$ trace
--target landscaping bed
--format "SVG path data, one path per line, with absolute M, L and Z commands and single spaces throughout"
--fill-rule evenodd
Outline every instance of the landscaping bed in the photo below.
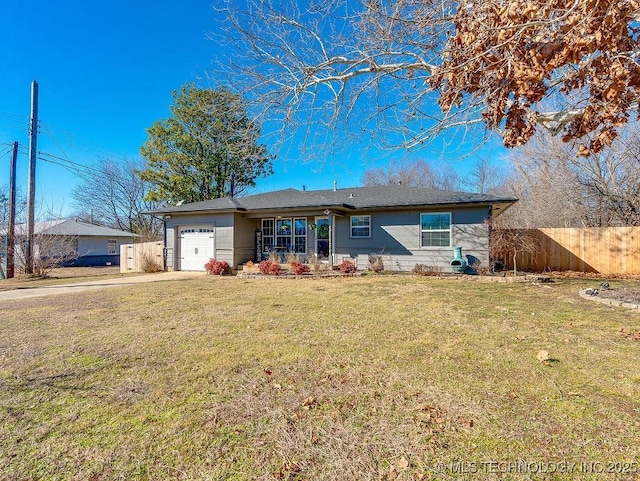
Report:
M 627 303 L 631 303 L 640 305 L 640 288 L 635 288 L 620 287 L 612 289 L 598 289 L 598 296 L 601 298 L 614 300 L 623 302 Z

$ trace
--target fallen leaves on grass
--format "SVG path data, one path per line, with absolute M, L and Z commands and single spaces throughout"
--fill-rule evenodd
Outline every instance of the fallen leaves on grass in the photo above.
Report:
M 316 404 L 316 400 L 311 395 L 304 400 L 302 407 L 304 410 L 308 410 Z
M 622 336 L 628 339 L 630 339 L 636 341 L 640 341 L 640 331 L 632 332 L 628 330 L 625 328 L 620 328 L 618 332 Z

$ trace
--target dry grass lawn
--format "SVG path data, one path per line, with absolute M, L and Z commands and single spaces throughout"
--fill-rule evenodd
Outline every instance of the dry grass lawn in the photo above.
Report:
M 6 302 L 0 306 L 0 479 L 17 479 L 400 480 L 441 479 L 638 479 L 640 456 L 640 342 L 622 334 L 640 331 L 640 312 L 605 306 L 578 298 L 577 290 L 590 286 L 589 281 L 563 280 L 546 287 L 527 284 L 493 284 L 404 276 L 367 276 L 358 278 L 267 280 L 208 277 Z M 614 285 L 638 286 L 621 280 Z

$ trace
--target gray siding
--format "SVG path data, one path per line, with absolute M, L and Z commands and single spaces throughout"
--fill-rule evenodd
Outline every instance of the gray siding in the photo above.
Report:
M 170 218 L 165 218 L 165 244 L 167 248 L 166 259 L 167 270 L 174 270 L 179 268 L 179 240 L 178 238 L 179 228 L 183 226 L 196 226 L 209 227 L 214 226 L 215 245 L 214 257 L 218 260 L 223 260 L 228 262 L 230 266 L 234 265 L 233 247 L 234 239 L 233 224 L 234 226 L 234 215 L 230 213 L 222 214 L 186 214 L 182 215 L 172 214 Z
M 235 243 L 234 250 L 234 268 L 240 264 L 246 263 L 246 262 L 255 258 L 255 231 L 261 228 L 261 223 L 260 219 L 246 218 L 236 213 L 234 221 L 234 239 Z
M 385 269 L 410 271 L 417 263 L 440 267 L 445 272 L 452 272 L 449 264 L 453 257 L 453 246 L 461 246 L 466 257 L 470 263 L 474 261 L 484 266 L 488 266 L 488 231 L 483 222 L 487 216 L 488 207 L 478 207 L 447 209 L 421 209 L 385 211 L 366 211 L 359 215 L 371 215 L 371 238 L 350 238 L 350 214 L 335 217 L 334 246 L 335 262 L 339 263 L 346 259 L 355 260 L 359 269 L 368 269 L 368 255 L 374 253 L 382 256 Z M 177 235 L 179 226 L 215 226 L 215 258 L 228 262 L 234 268 L 254 257 L 254 231 L 260 228 L 260 219 L 248 218 L 239 213 L 222 214 L 172 214 L 170 219 L 165 219 L 166 232 L 167 264 L 168 271 L 178 267 L 179 245 Z M 451 247 L 421 247 L 420 214 L 429 212 L 451 212 Z M 315 250 L 315 235 L 310 229 L 307 233 L 308 256 Z M 308 222 L 314 222 L 314 215 L 308 214 Z M 285 217 L 298 217 L 292 213 L 287 213 Z M 273 219 L 276 214 L 264 215 Z
M 472 208 L 468 209 L 430 210 L 423 209 L 408 211 L 383 211 L 362 213 L 362 215 L 371 215 L 371 238 L 350 238 L 350 215 L 335 218 L 335 242 L 336 262 L 340 263 L 345 259 L 355 260 L 359 269 L 367 269 L 369 254 L 375 253 L 382 256 L 385 269 L 409 271 L 417 264 L 425 264 L 442 268 L 446 272 L 450 272 L 449 264 L 453 256 L 453 246 L 462 246 L 464 255 L 470 261 L 478 262 L 482 265 L 488 266 L 488 231 L 483 222 L 487 215 L 487 208 Z M 420 214 L 430 212 L 451 212 L 451 247 L 420 247 Z
M 108 240 L 116 240 L 117 244 L 116 252 L 115 256 L 119 255 L 121 245 L 129 244 L 133 243 L 133 237 L 126 238 L 122 237 L 118 238 L 114 237 L 88 237 L 80 236 L 78 239 L 78 256 L 101 256 L 108 255 Z

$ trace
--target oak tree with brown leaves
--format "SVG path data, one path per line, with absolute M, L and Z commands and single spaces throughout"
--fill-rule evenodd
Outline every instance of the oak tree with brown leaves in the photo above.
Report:
M 431 78 L 430 84 L 441 91 L 440 104 L 445 111 L 463 102 L 465 94 L 487 99 L 481 116 L 490 129 L 501 130 L 505 146 L 511 147 L 525 144 L 535 132 L 539 123 L 552 121 L 555 132 L 562 132 L 563 140 L 588 139 L 580 147 L 579 156 L 599 152 L 616 138 L 618 127 L 627 123 L 631 115 L 637 118 L 640 75 L 638 44 L 640 5 L 637 1 L 567 0 L 515 0 L 505 1 L 465 0 L 460 2 L 453 18 L 453 34 L 447 43 L 443 63 Z M 556 94 L 564 97 L 564 110 L 553 113 L 539 113 L 540 101 Z

